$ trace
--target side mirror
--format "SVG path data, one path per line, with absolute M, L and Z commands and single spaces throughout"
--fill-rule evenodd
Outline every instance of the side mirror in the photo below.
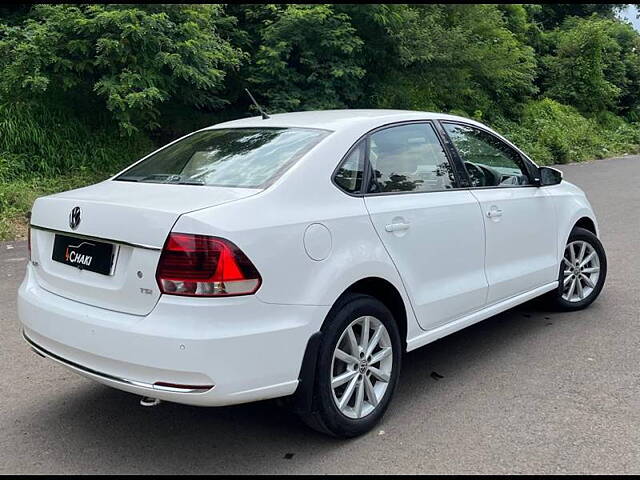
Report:
M 560 170 L 550 167 L 546 167 L 544 166 L 539 168 L 538 172 L 539 182 L 539 186 L 545 186 L 556 185 L 561 183 L 563 178 L 563 174 Z

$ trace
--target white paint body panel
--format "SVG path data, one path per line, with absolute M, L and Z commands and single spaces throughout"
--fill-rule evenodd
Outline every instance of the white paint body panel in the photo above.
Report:
M 254 189 L 226 188 L 149 184 L 114 181 L 106 181 L 95 185 L 37 199 L 33 207 L 31 224 L 72 235 L 81 235 L 102 240 L 112 240 L 119 252 L 113 275 L 107 276 L 75 268 L 51 260 L 54 237 L 53 232 L 33 228 L 33 238 L 32 260 L 39 264 L 35 274 L 41 286 L 48 291 L 80 302 L 112 310 L 144 316 L 152 311 L 161 294 L 155 280 L 155 273 L 161 249 L 168 235 L 179 216 L 183 213 L 217 205 L 253 195 L 261 191 Z M 76 231 L 69 227 L 69 213 L 76 205 L 82 209 L 82 220 Z M 136 272 L 142 272 L 142 279 Z
M 33 274 L 34 267 L 28 266 L 26 279 L 19 289 L 18 312 L 27 336 L 41 347 L 65 359 L 92 370 L 151 384 L 159 381 L 189 385 L 216 385 L 210 392 L 193 394 L 160 392 L 139 387 L 126 387 L 89 375 L 96 380 L 135 393 L 188 404 L 218 406 L 287 395 L 294 392 L 306 342 L 328 311 L 328 307 L 265 304 L 255 296 L 209 299 L 194 303 L 187 298 L 163 296 L 151 313 L 143 317 L 111 311 L 66 299 L 48 292 L 38 285 Z
M 108 238 L 130 243 L 160 248 L 164 245 L 168 232 L 181 214 L 225 203 L 256 194 L 260 191 L 256 189 L 211 187 L 201 188 L 197 186 L 127 182 L 107 180 L 98 184 L 44 197 L 38 198 L 33 206 L 31 223 L 56 230 L 101 238 Z M 82 221 L 77 230 L 72 231 L 68 224 L 69 213 L 77 205 L 83 210 Z
M 368 196 L 364 199 L 378 234 L 401 274 L 419 322 L 424 329 L 434 328 L 484 306 L 488 287 L 484 269 L 484 227 L 478 203 L 470 191 L 461 190 L 417 194 Z M 386 226 L 399 223 L 408 225 L 407 230 L 388 232 Z
M 478 199 L 483 214 L 486 236 L 485 268 L 489 289 L 486 303 L 490 305 L 501 300 L 526 292 L 557 280 L 558 274 L 557 247 L 557 229 L 556 214 L 552 199 L 545 194 L 545 188 L 529 187 L 519 188 L 486 188 L 473 190 L 474 197 Z
M 38 199 L 33 208 L 32 223 L 45 229 L 111 240 L 121 248 L 113 277 L 100 276 L 50 261 L 53 231 L 33 229 L 32 261 L 19 292 L 18 311 L 26 335 L 44 349 L 76 365 L 94 371 L 151 384 L 157 381 L 188 385 L 213 383 L 216 387 L 205 393 L 156 392 L 144 387 L 119 383 L 72 366 L 84 375 L 120 389 L 172 401 L 202 405 L 224 405 L 292 394 L 296 389 L 303 356 L 309 337 L 320 330 L 330 308 L 341 294 L 358 280 L 373 277 L 383 279 L 397 291 L 406 309 L 406 347 L 410 350 L 555 288 L 563 246 L 574 223 L 585 216 L 595 223 L 594 213 L 581 190 L 567 182 L 551 187 L 468 190 L 359 197 L 346 195 L 331 182 L 332 173 L 350 147 L 369 130 L 396 122 L 457 117 L 419 112 L 354 110 L 281 114 L 264 121 L 257 117 L 220 124 L 210 128 L 271 126 L 324 128 L 333 131 L 265 190 L 105 181 L 93 186 Z M 154 275 L 161 249 L 170 231 L 224 237 L 237 245 L 259 270 L 263 283 L 254 295 L 231 298 L 187 298 L 159 294 Z M 67 217 L 74 206 L 83 208 L 83 220 L 77 231 L 71 231 Z M 407 232 L 387 232 L 384 227 L 398 216 L 411 223 Z M 485 210 L 495 204 L 504 210 L 500 222 L 487 221 Z M 151 294 L 140 294 L 140 288 L 151 290 Z

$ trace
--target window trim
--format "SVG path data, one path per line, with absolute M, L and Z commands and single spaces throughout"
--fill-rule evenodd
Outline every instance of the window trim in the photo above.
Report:
M 339 190 L 347 195 L 354 197 L 398 195 L 439 193 L 463 190 L 467 189 L 468 180 L 466 176 L 466 171 L 461 172 L 456 158 L 452 154 L 446 143 L 449 139 L 443 136 L 436 119 L 424 119 L 420 120 L 410 120 L 390 123 L 378 126 L 368 131 L 359 137 L 340 160 L 331 175 L 331 181 Z M 413 124 L 430 124 L 435 134 L 439 141 L 447 159 L 452 168 L 457 186 L 449 189 L 418 191 L 376 192 L 368 192 L 371 178 L 371 165 L 369 159 L 369 145 L 371 135 L 383 130 Z M 359 192 L 350 193 L 345 190 L 335 182 L 335 177 L 339 169 L 353 151 L 363 140 L 365 143 L 365 152 L 363 176 L 363 181 Z
M 464 170 L 467 185 L 466 189 L 473 190 L 501 189 L 508 188 L 522 188 L 539 187 L 539 178 L 538 171 L 539 167 L 531 160 L 518 148 L 506 139 L 484 127 L 468 122 L 461 120 L 438 119 L 437 121 L 440 125 L 445 136 L 446 135 L 453 153 L 456 157 L 459 164 Z M 479 130 L 487 134 L 501 142 L 513 150 L 518 156 L 525 170 L 530 183 L 526 185 L 480 186 L 472 186 L 469 174 L 460 154 L 443 125 L 448 124 L 459 125 Z

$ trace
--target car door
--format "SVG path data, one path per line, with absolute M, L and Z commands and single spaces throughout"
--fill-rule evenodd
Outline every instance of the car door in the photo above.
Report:
M 554 208 L 550 197 L 532 181 L 533 166 L 518 152 L 491 132 L 472 125 L 452 122 L 441 122 L 468 174 L 472 193 L 479 201 L 482 209 L 485 228 L 486 243 L 485 268 L 489 286 L 487 301 L 489 305 L 550 283 L 557 280 L 558 270 L 556 248 L 557 228 Z
M 433 124 L 429 122 L 419 122 L 385 127 L 371 133 L 366 141 L 366 157 L 367 179 L 364 200 L 375 229 L 399 272 L 421 327 L 425 329 L 432 329 L 480 308 L 485 304 L 488 285 L 484 271 L 484 225 L 478 201 L 469 190 L 459 188 L 459 173 L 443 148 Z

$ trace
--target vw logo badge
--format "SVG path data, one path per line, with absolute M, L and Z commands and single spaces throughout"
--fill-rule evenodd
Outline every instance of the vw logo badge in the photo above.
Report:
M 78 227 L 81 221 L 81 211 L 80 207 L 75 206 L 71 211 L 69 215 L 69 226 L 74 230 Z

